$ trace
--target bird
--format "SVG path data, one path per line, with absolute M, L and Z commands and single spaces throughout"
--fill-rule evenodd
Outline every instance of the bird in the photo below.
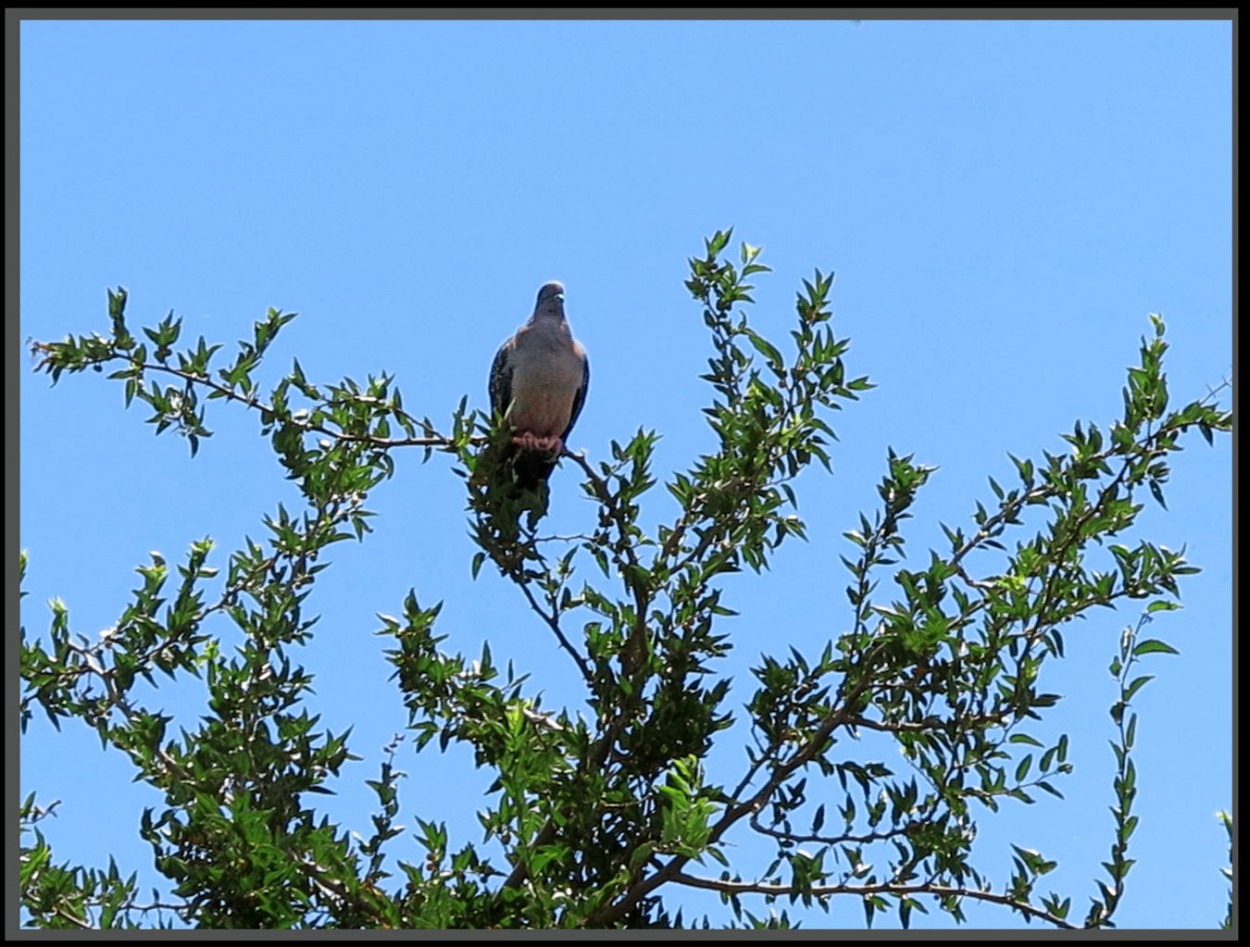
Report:
M 564 312 L 565 290 L 561 282 L 551 281 L 540 286 L 534 310 L 528 322 L 501 345 L 493 360 L 488 385 L 492 410 L 503 417 L 512 432 L 508 453 L 514 467 L 518 490 L 533 490 L 547 481 L 583 408 L 589 383 L 589 361 L 584 347 L 573 336 Z

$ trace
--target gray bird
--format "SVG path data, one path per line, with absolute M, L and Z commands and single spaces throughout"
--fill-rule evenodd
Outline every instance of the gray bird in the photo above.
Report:
M 589 362 L 583 346 L 573 338 L 564 311 L 564 286 L 555 280 L 540 287 L 534 311 L 528 322 L 500 347 L 493 361 L 489 382 L 491 409 L 503 415 L 513 430 L 512 451 L 518 488 L 532 490 L 549 477 L 584 404 L 589 380 Z

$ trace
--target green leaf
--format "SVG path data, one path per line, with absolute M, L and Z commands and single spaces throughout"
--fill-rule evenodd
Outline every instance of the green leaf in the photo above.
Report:
M 1155 639 L 1148 639 L 1139 643 L 1134 647 L 1133 652 L 1134 656 L 1140 656 L 1152 653 L 1179 654 L 1180 652 L 1163 641 Z
M 1025 744 L 1040 747 L 1045 746 L 1040 741 L 1025 733 L 1014 733 L 1009 738 L 1009 742 L 1019 744 Z

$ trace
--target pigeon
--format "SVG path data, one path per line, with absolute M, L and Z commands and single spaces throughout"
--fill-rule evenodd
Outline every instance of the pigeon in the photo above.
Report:
M 513 432 L 509 451 L 519 490 L 534 490 L 549 478 L 584 404 L 589 380 L 589 362 L 583 346 L 574 339 L 564 313 L 564 286 L 555 280 L 540 287 L 533 314 L 527 323 L 500 347 L 493 361 L 488 385 L 492 409 L 503 416 Z

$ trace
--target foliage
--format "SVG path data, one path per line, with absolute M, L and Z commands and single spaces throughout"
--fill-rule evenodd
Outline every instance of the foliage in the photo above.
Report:
M 52 377 L 107 368 L 158 431 L 176 429 L 195 452 L 206 437 L 206 402 L 222 399 L 254 411 L 307 508 L 266 516 L 267 539 L 231 552 L 221 582 L 206 538 L 173 568 L 156 553 L 117 623 L 97 643 L 71 633 L 67 608 L 57 600 L 47 641 L 21 636 L 22 731 L 37 707 L 53 722 L 80 719 L 165 797 L 139 820 L 172 901 L 139 904 L 133 876 L 55 864 L 33 794 L 22 802 L 21 898 L 27 925 L 50 928 L 139 926 L 146 918 L 212 928 L 682 927 L 664 897 L 684 887 L 717 891 L 729 910 L 716 924 L 789 927 L 787 912 L 752 913 L 753 902 L 828 906 L 835 897 L 859 899 L 867 922 L 895 908 L 902 924 L 933 906 L 962 922 L 967 901 L 989 902 L 1056 927 L 1075 927 L 1070 897 L 1038 888 L 1055 861 L 1016 846 L 1012 874 L 996 884 L 973 864 L 977 819 L 1010 802 L 1060 794 L 1071 740 L 1043 743 L 1033 726 L 1061 697 L 1044 689 L 1043 669 L 1064 654 L 1063 626 L 1096 608 L 1145 602 L 1146 616 L 1175 606 L 1179 578 L 1197 571 L 1180 553 L 1148 542 L 1116 543 L 1141 511 L 1143 490 L 1163 504 L 1169 456 L 1194 427 L 1209 441 L 1232 422 L 1209 398 L 1168 411 L 1163 323 L 1156 315 L 1124 391 L 1124 415 L 1107 428 L 1074 426 L 1070 455 L 1014 460 L 1019 482 L 976 504 L 969 526 L 943 526 L 948 544 L 919 569 L 901 568 L 904 522 L 933 469 L 890 451 L 879 490 L 880 506 L 850 530 L 847 627 L 818 653 L 765 654 L 753 671 L 747 763 L 735 785 L 710 783 L 703 760 L 734 720 L 721 663 L 732 645 L 720 625 L 737 572 L 766 570 L 781 543 L 806 536 L 792 481 L 814 461 L 830 466 L 831 414 L 873 386 L 848 372 L 828 307 L 833 278 L 817 271 L 798 294 L 788 353 L 752 328 L 744 314 L 760 250 L 743 243 L 738 265 L 723 258 L 732 235 L 718 231 L 690 266 L 689 288 L 711 337 L 706 415 L 719 445 L 664 483 L 679 511 L 652 531 L 641 526 L 656 434 L 642 429 L 598 463 L 570 454 L 598 511 L 592 531 L 571 539 L 540 538 L 534 528 L 546 504 L 502 489 L 490 447 L 499 423 L 459 403 L 448 433 L 406 411 L 390 376 L 315 386 L 296 363 L 263 401 L 252 374 L 291 315 L 271 310 L 227 366 L 213 365 L 221 345 L 179 346 L 181 322 L 172 314 L 136 337 L 125 323 L 126 291 L 109 293 L 110 333 L 35 344 L 39 369 Z M 409 591 L 397 616 L 380 616 L 417 749 L 463 743 L 497 776 L 480 817 L 486 842 L 454 848 L 444 823 L 417 820 L 425 861 L 388 870 L 388 845 L 402 833 L 394 745 L 370 784 L 379 802 L 367 839 L 318 817 L 314 799 L 349 758 L 348 733 L 321 732 L 301 703 L 312 679 L 297 662 L 316 622 L 305 606 L 332 544 L 369 535 L 368 492 L 394 472 L 393 453 L 404 448 L 451 455 L 467 485 L 477 576 L 488 559 L 519 590 L 584 678 L 588 713 L 543 710 L 527 678 L 495 667 L 488 646 L 476 660 L 439 650 L 438 605 L 424 606 Z M 1110 927 L 1129 872 L 1135 786 L 1133 698 L 1150 678 L 1131 673 L 1140 658 L 1173 650 L 1159 639 L 1138 640 L 1139 627 L 1126 630 L 1110 671 L 1117 681 L 1113 848 L 1084 927 Z M 156 675 L 203 680 L 210 713 L 171 732 L 172 719 L 139 704 L 133 686 Z M 744 878 L 731 862 L 731 830 L 758 832 L 775 847 L 775 860 L 760 876 Z M 908 769 L 857 757 L 855 739 L 867 730 L 897 744 Z M 235 624 L 247 642 L 231 657 L 206 625 L 217 616 Z M 1107 547 L 1114 566 L 1101 572 L 1087 563 L 1092 546 Z M 1041 529 L 1025 527 L 1030 510 L 1045 515 Z

